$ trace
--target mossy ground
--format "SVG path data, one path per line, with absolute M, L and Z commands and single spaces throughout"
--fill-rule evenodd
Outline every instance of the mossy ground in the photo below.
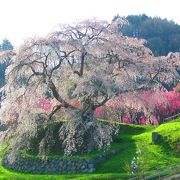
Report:
M 151 171 L 159 168 L 168 166 L 169 164 L 173 164 L 180 163 L 180 157 L 178 149 L 180 141 L 180 119 L 175 119 L 177 120 L 158 126 L 159 127 L 150 126 L 134 125 L 120 124 L 120 133 L 115 137 L 115 141 L 112 145 L 111 149 L 117 149 L 121 151 L 116 155 L 104 162 L 98 165 L 95 173 L 91 174 L 62 175 L 36 175 L 19 173 L 10 171 L 6 169 L 0 164 L 0 179 L 62 179 L 74 179 L 78 180 L 85 179 L 83 180 L 104 179 L 127 179 L 129 176 L 124 167 L 128 163 L 130 163 L 133 158 L 136 154 L 137 149 L 141 149 L 142 152 L 141 157 L 144 161 L 144 166 L 146 171 Z M 161 135 L 159 143 L 154 144 L 152 142 L 152 132 L 157 131 Z M 3 153 L 6 151 L 7 145 L 1 146 L 0 155 L 0 162 L 2 159 Z M 95 153 L 83 157 L 85 158 L 92 157 L 100 153 L 95 152 Z

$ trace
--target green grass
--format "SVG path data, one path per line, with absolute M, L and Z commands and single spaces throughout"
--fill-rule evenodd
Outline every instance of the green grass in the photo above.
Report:
M 147 169 L 149 170 L 175 163 L 180 163 L 180 159 L 179 154 L 174 151 L 176 147 L 175 146 L 176 143 L 179 142 L 180 132 L 180 119 L 166 124 L 163 124 L 158 127 L 149 126 L 129 125 L 121 125 L 121 132 L 118 136 L 122 141 L 123 146 L 124 146 L 128 147 L 121 153 L 120 153 L 116 156 L 115 156 L 108 161 L 104 163 L 103 163 L 98 167 L 98 171 L 101 172 L 108 172 L 110 168 L 112 172 L 124 172 L 124 169 L 122 168 L 126 162 L 130 162 L 134 156 L 137 149 L 141 149 L 141 151 L 145 151 L 147 153 L 142 153 L 142 157 L 147 163 Z M 152 143 L 152 132 L 154 131 L 159 132 L 163 139 L 161 143 L 155 144 Z M 171 149 L 166 143 L 171 144 Z
M 167 124 L 163 124 L 156 129 L 156 133 L 157 132 L 160 134 L 162 142 L 162 146 L 163 145 L 167 148 L 172 150 L 172 152 L 175 148 L 176 150 L 176 151 L 180 153 L 180 122 L 177 121 L 179 120 L 174 120 L 176 121 L 173 121 Z
M 33 175 L 14 172 L 10 171 L 6 169 L 0 164 L 0 179 L 61 179 L 71 179 L 81 180 L 105 179 L 103 180 L 112 179 L 128 179 L 128 174 L 124 168 L 125 164 L 130 163 L 135 155 L 138 148 L 142 150 L 141 157 L 144 161 L 144 164 L 146 171 L 151 171 L 159 168 L 164 167 L 170 164 L 180 163 L 180 157 L 177 151 L 177 144 L 179 143 L 180 135 L 180 118 L 173 121 L 156 127 L 152 126 L 133 125 L 121 124 L 120 122 L 120 134 L 113 138 L 115 141 L 110 149 L 110 150 L 114 149 L 119 150 L 118 154 L 98 165 L 95 173 L 91 174 L 62 175 Z M 152 134 L 155 130 L 157 132 L 161 135 L 159 143 L 153 144 L 151 140 Z M 88 158 L 93 157 L 97 155 L 102 152 L 97 151 L 80 158 Z M 3 154 L 7 149 L 7 144 L 0 148 L 0 158 L 2 158 Z

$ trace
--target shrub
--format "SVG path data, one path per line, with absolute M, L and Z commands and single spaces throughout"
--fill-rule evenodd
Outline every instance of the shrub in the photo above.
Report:
M 117 96 L 114 100 L 109 100 L 106 104 L 106 106 L 100 107 L 96 109 L 96 114 L 95 112 L 96 117 L 100 118 L 104 118 L 126 123 L 145 124 L 151 124 L 155 125 L 161 122 L 162 119 L 171 116 L 180 112 L 180 94 L 173 91 L 169 91 L 171 92 L 161 90 L 157 90 L 155 91 L 148 91 L 134 92 L 121 94 Z

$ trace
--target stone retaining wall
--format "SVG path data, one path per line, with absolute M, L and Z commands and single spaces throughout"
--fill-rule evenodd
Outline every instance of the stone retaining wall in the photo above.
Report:
M 32 158 L 24 157 L 21 155 L 17 153 L 12 155 L 12 153 L 7 153 L 4 157 L 3 162 L 3 166 L 14 171 L 29 173 L 48 174 L 63 174 L 84 173 L 91 173 L 95 171 L 95 168 L 97 164 L 116 154 L 118 152 L 114 151 L 111 151 L 113 152 L 106 153 L 99 156 L 95 158 L 90 159 L 70 158 L 50 158 L 46 159 L 38 158 Z

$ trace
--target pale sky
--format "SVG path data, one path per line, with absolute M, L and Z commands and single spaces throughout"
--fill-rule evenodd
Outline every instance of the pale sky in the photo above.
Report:
M 174 20 L 176 23 L 180 24 L 180 0 L 0 0 L 0 44 L 3 38 L 7 38 L 11 41 L 13 45 L 17 46 L 21 44 L 24 39 L 37 35 L 41 36 L 46 34 L 53 30 L 58 24 L 63 23 L 68 23 L 84 19 L 96 17 L 96 18 L 110 21 L 117 13 L 121 16 L 126 16 L 131 14 L 136 15 L 145 13 L 150 16 L 156 16 L 170 20 Z

